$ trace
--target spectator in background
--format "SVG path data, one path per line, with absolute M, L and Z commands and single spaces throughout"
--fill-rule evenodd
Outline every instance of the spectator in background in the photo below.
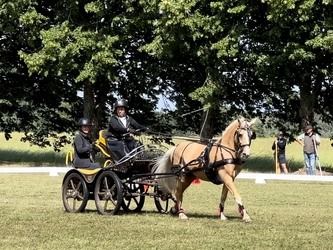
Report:
M 313 126 L 309 125 L 305 127 L 305 133 L 302 134 L 297 137 L 296 140 L 299 144 L 303 146 L 304 159 L 305 163 L 306 170 L 306 174 L 311 175 L 316 175 L 316 166 L 317 148 L 320 144 L 320 139 L 319 135 L 314 132 L 312 127 Z
M 277 138 L 274 142 L 272 146 L 272 150 L 277 150 L 277 154 L 275 154 L 275 158 L 277 155 L 277 159 L 275 159 L 279 165 L 279 167 L 277 173 L 281 173 L 282 170 L 284 173 L 288 173 L 288 168 L 287 170 L 286 162 L 285 149 L 287 142 L 286 137 L 285 139 L 282 131 L 280 131 Z

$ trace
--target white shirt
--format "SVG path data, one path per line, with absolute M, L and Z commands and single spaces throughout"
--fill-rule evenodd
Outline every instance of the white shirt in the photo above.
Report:
M 127 128 L 127 121 L 126 116 L 124 117 L 119 117 L 119 119 L 125 128 L 126 126 Z

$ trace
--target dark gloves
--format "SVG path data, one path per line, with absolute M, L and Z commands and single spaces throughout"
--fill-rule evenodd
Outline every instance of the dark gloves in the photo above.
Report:
M 153 133 L 149 127 L 147 127 L 146 126 L 145 131 L 147 134 L 152 134 Z
M 129 128 L 128 131 L 129 133 L 135 135 L 139 135 L 140 133 L 140 132 L 131 128 Z
M 96 146 L 97 142 L 93 142 L 92 144 L 92 148 L 95 152 L 99 152 L 101 150 Z

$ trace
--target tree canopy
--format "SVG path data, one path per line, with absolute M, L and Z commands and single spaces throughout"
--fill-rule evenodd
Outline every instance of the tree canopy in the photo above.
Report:
M 298 0 L 279 1 L 275 0 L 251 1 L 147 0 L 59 1 L 29 0 L 6 1 L 0 0 L 0 16 L 2 21 L 0 25 L 1 53 L 0 63 L 1 81 L 0 107 L 1 115 L 0 129 L 9 139 L 11 131 L 24 131 L 26 135 L 24 139 L 41 146 L 53 144 L 48 137 L 57 138 L 53 145 L 57 148 L 69 140 L 64 137 L 56 137 L 60 132 L 75 132 L 77 120 L 84 115 L 92 119 L 96 130 L 105 127 L 113 110 L 112 104 L 119 97 L 128 98 L 131 108 L 131 112 L 138 121 L 164 131 L 191 131 L 207 138 L 221 132 L 228 122 L 236 116 L 259 117 L 263 121 L 272 116 L 277 128 L 294 133 L 307 124 L 315 124 L 314 114 L 318 114 L 323 121 L 330 122 L 333 117 L 333 107 L 330 103 L 332 92 L 332 59 L 333 53 L 332 31 L 333 20 L 332 1 Z M 161 115 L 155 111 L 160 94 L 167 96 L 175 104 L 176 110 Z M 190 113 L 203 108 L 203 113 Z M 172 118 L 172 125 L 168 126 L 168 117 Z

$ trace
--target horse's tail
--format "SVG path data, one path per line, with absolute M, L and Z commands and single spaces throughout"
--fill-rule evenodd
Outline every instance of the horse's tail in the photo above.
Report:
M 173 164 L 171 159 L 173 154 L 176 147 L 173 147 L 168 150 L 164 155 L 156 159 L 152 172 L 159 174 L 160 175 L 156 175 L 158 185 L 161 186 L 162 190 L 165 192 L 169 192 L 171 193 L 176 189 L 178 181 L 178 177 L 175 175 L 168 175 L 172 173 L 172 168 Z M 165 174 L 167 175 L 162 175 Z

